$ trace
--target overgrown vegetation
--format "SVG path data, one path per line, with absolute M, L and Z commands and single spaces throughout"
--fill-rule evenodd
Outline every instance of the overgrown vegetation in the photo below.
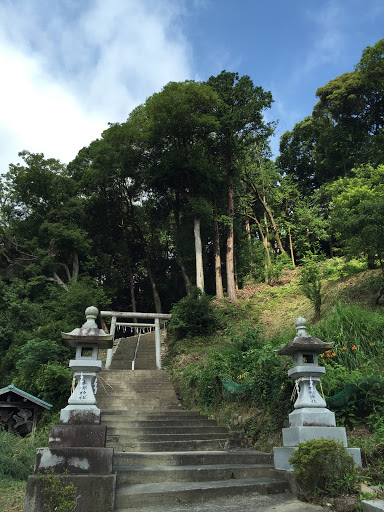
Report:
M 210 302 L 210 307 L 214 307 L 218 321 L 217 331 L 209 336 L 169 339 L 168 369 L 185 405 L 213 416 L 221 423 L 240 433 L 244 443 L 267 451 L 281 443 L 281 429 L 292 408 L 291 395 L 294 383 L 286 376 L 292 359 L 275 356 L 274 350 L 281 347 L 295 336 L 293 320 L 301 314 L 302 298 L 298 274 L 294 272 L 285 284 L 271 288 L 250 284 L 248 292 L 243 292 L 246 298 L 236 303 L 217 301 Z M 334 344 L 333 348 L 324 353 L 320 359 L 327 371 L 322 380 L 323 390 L 336 414 L 337 424 L 346 426 L 350 445 L 360 447 L 365 465 L 361 477 L 366 483 L 380 486 L 384 475 L 384 431 L 382 418 L 384 411 L 384 381 L 383 368 L 384 346 L 384 317 L 380 307 L 371 305 L 369 288 L 374 272 L 369 275 L 357 260 L 351 263 L 324 261 L 322 272 L 328 277 L 321 282 L 325 299 L 323 316 L 318 322 L 310 321 L 307 329 L 311 334 Z M 348 482 L 341 477 L 331 483 L 330 491 L 334 492 Z M 286 303 L 290 306 L 290 318 L 280 316 L 278 311 L 286 311 Z M 260 321 L 261 315 L 269 321 L 268 330 Z M 357 481 L 351 476 L 351 490 Z M 359 293 L 351 293 L 355 286 Z

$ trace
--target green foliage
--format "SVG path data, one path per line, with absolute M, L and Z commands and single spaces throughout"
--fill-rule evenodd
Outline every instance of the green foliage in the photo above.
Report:
M 322 262 L 322 277 L 327 278 L 341 278 L 360 273 L 362 271 L 367 269 L 367 262 L 362 259 L 356 259 L 352 258 L 347 260 L 344 258 L 333 257 Z
M 189 296 L 183 298 L 171 309 L 172 318 L 169 324 L 168 329 L 169 333 L 174 336 L 176 340 L 188 337 L 201 336 L 207 336 L 215 332 L 218 326 L 218 320 L 216 312 L 212 306 L 211 299 L 202 293 L 198 288 L 193 288 Z
M 332 312 L 311 328 L 311 333 L 326 342 L 333 342 L 334 346 L 331 353 L 323 358 L 330 364 L 334 361 L 342 365 L 351 370 L 361 367 L 368 363 L 372 366 L 377 358 L 383 353 L 384 347 L 384 316 L 377 312 L 370 311 L 353 305 L 345 305 L 338 303 Z
M 8 385 L 12 382 L 18 387 L 52 404 L 56 410 L 63 406 L 68 397 L 73 372 L 67 367 L 71 355 L 71 350 L 65 347 L 62 341 L 61 332 L 67 332 L 84 323 L 84 312 L 87 306 L 97 304 L 108 305 L 109 301 L 103 291 L 93 280 L 89 278 L 70 283 L 67 291 L 57 285 L 43 283 L 38 279 L 23 280 L 15 278 L 9 283 L 0 280 L 0 288 L 3 292 L 1 298 L 2 316 L 0 320 L 0 347 L 3 351 L 1 363 L 2 372 L 1 377 L 2 385 Z
M 354 424 L 365 419 L 374 411 L 374 414 L 381 414 L 384 409 L 384 401 L 383 397 L 384 389 L 384 379 L 372 375 L 368 375 L 358 378 L 356 369 L 353 373 L 357 380 L 348 382 L 338 393 L 326 398 L 327 406 L 335 412 L 338 424 L 352 428 Z
M 26 480 L 28 476 L 32 473 L 34 467 L 36 452 L 36 448 L 48 445 L 49 429 L 47 428 L 39 431 L 35 431 L 25 438 L 19 436 L 2 430 L 0 430 L 0 478 L 4 477 L 16 480 Z
M 318 320 L 320 319 L 322 299 L 321 289 L 322 287 L 321 279 L 322 275 L 321 270 L 321 257 L 307 252 L 307 255 L 303 261 L 300 276 L 300 280 L 299 282 L 305 295 L 311 302 L 315 311 L 315 319 Z
M 281 425 L 290 407 L 290 397 L 292 390 L 292 384 L 287 375 L 287 367 L 284 358 L 277 357 L 274 352 L 274 347 L 282 341 L 274 339 L 274 344 L 269 343 L 262 339 L 260 326 L 255 326 L 244 320 L 234 324 L 230 323 L 225 332 L 225 339 L 221 341 L 219 347 L 209 346 L 204 352 L 204 356 L 185 367 L 181 373 L 175 372 L 181 394 L 186 404 L 191 407 L 197 406 L 203 409 L 214 407 L 223 402 L 223 382 L 230 382 L 238 391 L 236 400 L 261 407 L 269 414 L 275 425 Z
M 310 440 L 304 443 L 300 443 L 290 459 L 290 461 L 294 468 L 293 475 L 298 478 L 301 491 L 307 499 L 316 499 L 322 496 L 338 496 L 357 493 L 360 477 L 352 457 L 348 455 L 345 449 L 341 443 L 330 439 L 321 439 L 319 440 Z
M 44 499 L 44 508 L 49 512 L 74 512 L 77 504 L 77 487 L 71 482 L 67 484 L 58 476 L 55 476 L 52 469 L 46 471 L 45 475 L 41 477 L 42 487 Z
M 23 346 L 16 363 L 17 376 L 13 380 L 14 385 L 54 405 L 56 410 L 62 406 L 69 394 L 72 378 L 72 372 L 68 367 L 64 367 L 62 363 L 66 360 L 67 350 L 62 346 L 51 340 L 31 340 Z
M 352 170 L 350 177 L 341 178 L 327 187 L 332 197 L 332 223 L 337 236 L 345 248 L 347 255 L 351 257 L 364 255 L 378 259 L 384 275 L 384 224 L 383 220 L 384 214 L 384 187 L 383 183 L 384 173 L 384 165 L 380 165 L 376 168 L 366 165 Z

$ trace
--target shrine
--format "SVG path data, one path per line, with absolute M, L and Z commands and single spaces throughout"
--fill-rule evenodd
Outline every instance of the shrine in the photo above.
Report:
M 12 385 L 8 385 L 0 390 L 0 425 L 3 429 L 12 433 L 24 436 L 32 432 L 40 419 L 44 410 L 50 409 L 52 405 Z

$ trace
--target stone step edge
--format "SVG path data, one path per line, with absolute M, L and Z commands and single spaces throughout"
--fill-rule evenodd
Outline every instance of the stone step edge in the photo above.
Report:
M 264 452 L 256 450 L 250 449 L 233 449 L 229 450 L 212 450 L 209 452 L 201 450 L 189 451 L 172 451 L 156 452 L 156 456 L 163 454 L 170 456 L 177 456 L 184 455 L 191 456 L 191 454 L 202 455 L 207 455 L 207 453 L 214 455 L 218 455 L 227 454 L 232 456 L 235 455 L 241 456 L 242 455 L 250 455 L 248 456 L 257 455 L 272 456 L 271 452 Z M 116 452 L 115 450 L 114 456 L 124 455 L 125 456 L 130 454 L 130 452 Z M 141 452 L 141 457 L 154 455 L 150 450 L 149 452 Z M 136 452 L 131 452 L 132 455 L 136 455 Z
M 113 465 L 113 472 L 129 472 L 133 471 L 138 472 L 155 472 L 159 471 L 184 472 L 196 470 L 198 471 L 202 469 L 206 471 L 210 470 L 219 469 L 228 470 L 245 469 L 249 468 L 254 469 L 264 469 L 269 470 L 274 469 L 274 465 L 265 463 L 266 464 L 209 464 L 204 465 L 198 464 L 177 466 L 179 465 L 139 466 L 125 466 Z
M 176 409 L 135 409 L 131 410 L 123 409 L 105 409 L 101 408 L 101 417 L 103 420 L 103 415 L 113 415 L 126 413 L 124 414 L 128 415 L 143 414 L 147 413 L 154 416 L 157 415 L 163 415 L 166 417 L 173 413 L 175 413 L 187 416 L 196 416 L 200 418 L 209 418 L 205 415 L 200 415 L 194 411 L 190 411 L 182 409 L 174 408 Z
M 283 478 L 259 477 L 255 478 L 233 479 L 226 480 L 198 482 L 179 482 L 140 484 L 126 484 L 121 486 L 116 491 L 116 498 L 125 496 L 154 495 L 166 492 L 168 494 L 173 492 L 186 491 L 198 491 L 231 487 L 252 486 L 262 485 L 285 484 L 288 486 L 288 481 Z

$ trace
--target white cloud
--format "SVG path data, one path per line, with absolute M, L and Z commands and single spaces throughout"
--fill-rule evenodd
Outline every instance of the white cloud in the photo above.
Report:
M 0 172 L 6 172 L 8 163 L 17 161 L 17 152 L 24 149 L 69 161 L 82 147 L 98 137 L 108 122 L 124 121 L 132 109 L 171 80 L 184 80 L 190 78 L 189 48 L 178 27 L 184 4 L 173 0 L 158 2 L 151 1 L 113 0 L 107 4 L 99 0 L 80 3 L 69 0 L 58 0 L 49 3 L 45 0 L 17 0 L 12 2 L 3 2 L 0 7 L 0 62 L 3 78 L 0 84 L 0 93 L 3 105 L 0 111 L 0 134 L 6 135 L 6 148 L 2 142 L 0 161 Z
M 295 81 L 299 83 L 303 78 L 311 73 L 316 69 L 327 64 L 337 61 L 340 55 L 344 50 L 347 39 L 344 30 L 345 10 L 347 7 L 334 1 L 319 2 L 314 9 L 307 9 L 306 14 L 308 20 L 311 25 L 312 39 L 312 45 L 309 44 L 306 54 L 306 58 L 300 64 L 295 73 Z

